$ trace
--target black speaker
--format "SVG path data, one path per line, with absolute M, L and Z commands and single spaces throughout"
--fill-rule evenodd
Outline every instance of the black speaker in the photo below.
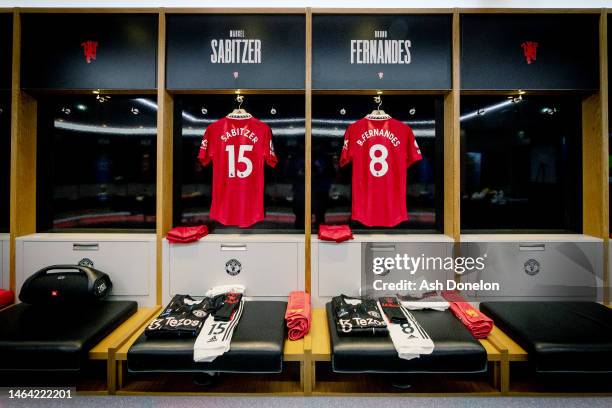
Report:
M 102 300 L 108 296 L 112 289 L 112 282 L 107 274 L 93 268 L 79 265 L 56 265 L 44 268 L 31 276 L 25 281 L 20 291 L 19 298 L 22 302 L 32 304 L 54 304 L 77 303 L 90 303 Z

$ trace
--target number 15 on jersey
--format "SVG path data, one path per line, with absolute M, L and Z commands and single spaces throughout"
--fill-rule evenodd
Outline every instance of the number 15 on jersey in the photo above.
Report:
M 251 174 L 253 170 L 253 166 L 252 162 L 249 158 L 245 156 L 245 152 L 249 152 L 253 151 L 253 145 L 239 145 L 238 157 L 236 158 L 235 145 L 227 145 L 225 149 L 228 155 L 228 177 L 232 178 L 236 177 L 236 173 L 239 178 L 246 178 Z M 245 171 L 239 171 L 241 170 L 236 171 L 236 161 L 245 165 Z

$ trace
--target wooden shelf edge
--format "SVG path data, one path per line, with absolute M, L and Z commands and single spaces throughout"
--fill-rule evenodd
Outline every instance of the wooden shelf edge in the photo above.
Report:
M 111 354 L 130 338 L 134 332 L 140 328 L 160 311 L 160 306 L 145 308 L 140 308 L 124 322 L 89 351 L 89 360 L 108 360 L 110 354 Z
M 143 320 L 142 324 L 115 349 L 115 361 L 127 361 L 127 353 L 129 349 L 137 339 L 144 331 L 148 323 L 156 317 L 161 309 L 160 305 L 155 307 L 155 311 L 150 314 L 147 319 Z
M 519 345 L 500 329 L 496 325 L 493 330 L 489 335 L 487 339 L 503 354 L 501 355 L 507 355 L 508 361 L 528 361 L 528 353 Z

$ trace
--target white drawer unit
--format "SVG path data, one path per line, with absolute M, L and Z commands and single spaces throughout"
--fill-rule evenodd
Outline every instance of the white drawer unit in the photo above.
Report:
M 18 291 L 26 278 L 46 266 L 62 264 L 79 264 L 91 266 L 109 275 L 113 283 L 112 299 L 138 301 L 141 306 L 151 306 L 156 304 L 156 261 L 155 256 L 156 250 L 155 235 L 151 234 L 35 234 L 16 239 L 16 283 Z
M 338 244 L 331 242 L 318 241 L 313 244 L 313 265 L 318 272 L 317 274 L 312 274 L 313 278 L 313 287 L 318 289 L 318 297 L 330 298 L 341 293 L 350 296 L 359 296 L 361 287 L 362 255 L 362 244 L 357 242 L 347 242 Z
M 498 283 L 500 288 L 479 288 L 469 291 L 469 295 L 475 296 L 478 301 L 495 300 L 563 300 L 601 300 L 603 292 L 603 240 L 589 236 L 572 234 L 564 235 L 465 235 L 461 237 L 461 253 L 473 257 L 486 256 L 485 267 L 482 271 L 464 275 L 461 282 L 478 283 Z
M 9 234 L 0 234 L 0 288 L 5 289 L 9 289 L 10 283 L 10 271 L 9 267 L 10 251 L 10 241 Z
M 169 301 L 174 294 L 185 294 L 200 296 L 213 286 L 229 284 L 241 284 L 247 286 L 246 296 L 258 298 L 286 298 L 291 291 L 304 289 L 304 236 L 282 235 L 220 235 L 210 235 L 197 242 L 189 244 L 171 244 L 164 239 L 163 293 L 165 302 Z
M 420 234 L 416 235 L 355 235 L 355 239 L 340 244 L 313 239 L 312 252 L 312 274 L 313 306 L 322 307 L 334 296 L 341 294 L 356 296 L 377 293 L 381 295 L 388 292 L 371 291 L 375 280 L 387 283 L 400 281 L 404 279 L 419 282 L 424 279 L 432 281 L 439 279 L 443 280 L 452 278 L 452 273 L 437 270 L 425 271 L 419 270 L 416 274 L 412 275 L 403 270 L 386 271 L 380 275 L 373 275 L 373 258 L 395 258 L 396 255 L 414 257 L 446 257 L 452 256 L 453 246 L 453 240 L 447 236 L 436 234 Z

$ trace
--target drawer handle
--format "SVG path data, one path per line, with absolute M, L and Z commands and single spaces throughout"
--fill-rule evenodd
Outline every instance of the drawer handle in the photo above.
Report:
M 80 243 L 74 243 L 73 246 L 73 251 L 98 251 L 99 249 L 99 244 L 97 243 L 86 244 Z
M 247 245 L 245 244 L 232 245 L 228 244 L 221 244 L 221 250 L 224 251 L 246 251 L 247 249 Z
M 372 251 L 392 252 L 394 252 L 396 249 L 395 245 L 387 245 L 383 246 L 371 246 L 370 249 Z
M 522 251 L 545 251 L 545 244 L 519 244 L 519 250 Z

